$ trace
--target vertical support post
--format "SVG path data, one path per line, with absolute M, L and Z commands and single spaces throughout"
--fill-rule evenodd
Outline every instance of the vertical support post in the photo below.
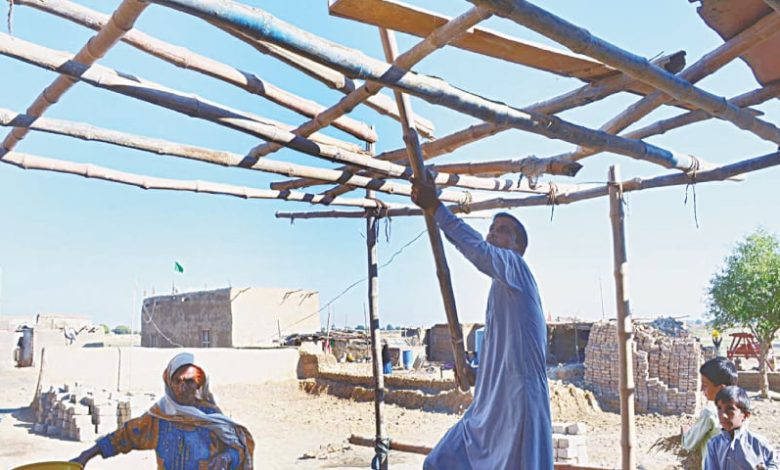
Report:
M 368 284 L 369 328 L 370 332 L 372 357 L 372 366 L 374 378 L 375 437 L 375 455 L 371 465 L 372 470 L 386 470 L 388 466 L 388 456 L 391 444 L 385 434 L 383 419 L 384 398 L 385 392 L 384 383 L 378 301 L 378 255 L 377 244 L 379 219 L 368 210 L 366 220 L 366 232 L 368 271 Z M 366 198 L 375 198 L 374 191 L 366 189 Z M 370 154 L 374 154 L 374 144 L 368 144 L 367 148 Z
M 623 198 L 622 189 L 619 183 L 620 179 L 619 168 L 613 164 L 609 171 L 610 216 L 613 236 L 614 271 L 616 290 L 617 312 L 617 331 L 619 350 L 620 378 L 621 440 L 623 470 L 632 470 L 636 468 L 635 448 L 634 395 L 635 388 L 633 374 L 633 330 L 627 284 L 628 272 L 625 238 Z
M 464 342 L 461 326 L 459 322 L 451 280 L 440 231 L 432 215 L 425 212 L 425 220 L 436 266 L 437 275 L 448 322 L 452 345 L 455 364 L 456 380 L 461 390 L 466 391 L 470 390 L 470 378 L 474 375 L 466 362 Z M 410 101 L 407 96 L 400 92 L 394 91 L 396 102 L 400 113 L 403 130 L 403 138 L 414 177 L 424 181 L 428 180 L 429 176 L 424 167 L 424 161 Z M 397 54 L 397 48 L 392 32 L 380 27 L 380 34 L 387 63 L 395 62 Z

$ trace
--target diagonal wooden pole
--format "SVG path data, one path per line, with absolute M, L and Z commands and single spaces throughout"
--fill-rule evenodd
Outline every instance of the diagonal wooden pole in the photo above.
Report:
M 293 94 L 280 88 L 251 72 L 245 71 L 191 51 L 183 47 L 168 43 L 134 29 L 124 34 L 121 40 L 139 50 L 179 67 L 197 72 L 220 80 L 240 88 L 310 118 L 325 109 L 322 105 Z M 89 28 L 99 30 L 110 20 L 108 16 L 67 0 L 14 0 L 15 4 L 28 6 L 65 19 Z M 343 116 L 333 122 L 334 126 L 364 141 L 376 141 L 376 133 L 371 131 L 368 125 L 357 121 L 347 116 Z
M 577 26 L 529 2 L 522 0 L 467 0 L 476 5 L 491 9 L 497 14 L 512 20 L 550 38 L 576 52 L 585 54 L 652 86 L 678 100 L 690 103 L 763 139 L 780 144 L 780 129 L 773 124 L 756 118 L 749 112 L 729 103 L 723 98 L 693 86 L 687 81 L 651 64 L 648 60 L 624 50 L 593 35 L 585 29 Z
M 392 70 L 388 72 L 396 75 L 404 72 L 472 27 L 490 16 L 485 10 L 475 7 L 464 14 L 452 20 L 438 28 L 423 40 L 417 44 L 408 51 L 394 59 L 391 63 Z M 383 85 L 375 82 L 368 82 L 342 99 L 335 105 L 319 114 L 313 119 L 303 124 L 293 131 L 296 135 L 307 136 L 326 126 L 335 119 L 349 112 L 368 98 L 375 95 L 382 90 Z M 276 151 L 282 147 L 277 144 L 271 143 L 264 143 L 252 149 L 249 154 L 255 157 L 261 157 Z
M 623 194 L 619 183 L 620 179 L 618 166 L 610 166 L 609 177 L 610 215 L 613 239 L 614 271 L 616 290 L 617 312 L 617 333 L 619 350 L 620 374 L 621 442 L 622 454 L 622 470 L 632 470 L 636 468 L 635 448 L 636 444 L 636 434 L 634 418 L 634 387 L 632 347 L 633 341 L 633 330 L 628 291 L 628 265 L 626 252 L 623 201 Z
M 88 41 L 85 45 L 74 57 L 74 61 L 87 66 L 92 64 L 105 55 L 108 50 L 116 44 L 123 34 L 130 30 L 137 19 L 148 5 L 147 1 L 135 0 L 123 0 L 110 19 L 100 31 Z M 48 108 L 59 100 L 78 80 L 72 76 L 61 74 L 42 92 L 28 108 L 25 114 L 36 116 L 41 116 Z M 25 137 L 28 131 L 24 128 L 14 128 L 5 138 L 1 146 L 5 151 L 13 150 L 17 143 Z
M 466 391 L 470 389 L 468 364 L 467 365 L 462 331 L 458 316 L 452 285 L 450 273 L 444 251 L 442 237 L 436 222 L 432 214 L 425 212 L 425 220 L 436 266 L 437 276 L 447 318 L 455 363 L 456 379 L 461 390 Z M 431 183 L 424 165 L 419 139 L 415 127 L 414 118 L 410 101 L 407 96 L 394 89 L 396 101 L 402 118 L 403 138 L 407 149 L 409 162 L 417 179 Z M 388 63 L 395 62 L 397 50 L 394 38 L 391 33 L 384 28 L 380 28 L 380 33 L 385 56 Z
M 377 82 L 423 99 L 434 104 L 445 106 L 476 118 L 585 146 L 594 146 L 616 153 L 653 162 L 663 166 L 691 170 L 696 168 L 698 162 L 692 156 L 663 149 L 644 142 L 623 138 L 577 125 L 554 116 L 519 109 L 481 97 L 457 88 L 440 79 L 410 72 L 388 70 L 387 62 L 380 62 L 360 52 L 323 39 L 283 21 L 257 8 L 251 8 L 229 0 L 147 0 L 200 17 L 210 22 L 217 21 L 230 24 L 248 35 L 275 43 L 354 77 Z

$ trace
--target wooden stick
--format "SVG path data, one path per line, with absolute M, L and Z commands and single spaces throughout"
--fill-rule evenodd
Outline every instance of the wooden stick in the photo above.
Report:
M 233 85 L 305 116 L 312 117 L 325 109 L 322 105 L 290 93 L 262 79 L 253 73 L 241 70 L 193 52 L 185 48 L 173 45 L 133 29 L 120 39 L 128 44 L 176 66 L 198 72 Z M 95 30 L 101 29 L 109 20 L 108 16 L 66 0 L 14 0 L 14 3 L 31 7 L 57 16 Z M 369 125 L 362 123 L 347 116 L 342 116 L 332 122 L 334 126 L 362 140 L 372 142 L 376 141 L 376 132 L 372 131 Z
M 90 141 L 97 141 L 157 154 L 174 156 L 222 166 L 243 168 L 291 176 L 320 178 L 334 183 L 343 183 L 353 186 L 370 188 L 390 194 L 411 196 L 411 186 L 355 175 L 350 172 L 310 167 L 292 163 L 280 162 L 269 159 L 254 160 L 238 154 L 145 137 L 96 127 L 81 123 L 22 115 L 0 108 L 0 125 L 22 127 L 33 130 L 68 136 Z M 467 201 L 467 196 L 461 192 L 447 192 L 442 196 L 446 201 L 458 203 Z M 324 195 L 326 199 L 337 195 Z
M 274 126 L 274 124 L 258 122 L 258 118 L 214 104 L 196 97 L 184 95 L 156 84 L 136 78 L 132 79 L 99 65 L 94 65 L 87 69 L 82 65 L 69 60 L 67 55 L 0 33 L 0 53 L 39 66 L 75 76 L 87 83 L 159 105 L 187 115 L 211 121 L 249 134 L 283 143 L 291 148 L 307 154 L 374 170 L 389 176 L 407 179 L 411 177 L 411 170 L 404 166 L 380 160 L 322 143 L 317 143 Z M 447 185 L 452 184 L 463 188 L 506 191 L 529 191 L 510 179 L 480 178 L 466 175 L 458 176 L 440 173 L 435 176 L 437 184 Z M 450 202 L 468 202 L 472 198 L 467 194 L 456 195 L 451 193 L 441 198 Z M 256 159 L 245 157 L 242 166 L 250 167 L 256 163 Z M 382 183 L 373 185 L 381 187 Z
M 456 379 L 461 390 L 466 391 L 470 390 L 469 375 L 462 330 L 458 317 L 458 313 L 453 291 L 451 278 L 442 240 L 441 233 L 432 213 L 426 211 L 425 220 L 436 268 L 437 277 L 447 318 L 455 363 Z M 419 139 L 415 127 L 414 116 L 409 99 L 398 90 L 394 90 L 397 105 L 401 114 L 403 133 L 403 139 L 407 148 L 408 158 L 414 173 L 414 177 L 427 184 L 431 184 L 431 179 L 425 169 Z M 398 62 L 396 45 L 394 37 L 385 28 L 379 28 L 386 61 L 394 64 Z
M 448 173 L 478 175 L 500 175 L 508 173 L 520 173 L 534 177 L 543 174 L 553 174 L 573 177 L 583 167 L 579 163 L 560 159 L 541 159 L 533 156 L 521 159 L 471 163 L 472 162 L 438 165 L 430 166 L 431 169 Z
M 69 54 L 51 49 L 0 33 L 0 53 L 40 67 L 73 77 L 93 86 L 105 89 L 173 110 L 191 117 L 202 119 L 252 135 L 260 138 L 286 142 L 288 146 L 305 153 L 317 153 L 318 146 L 333 147 L 356 155 L 363 150 L 356 145 L 323 135 L 312 136 L 311 140 L 298 138 L 289 132 L 290 126 L 249 113 L 220 105 L 191 94 L 186 94 L 143 79 L 119 72 L 97 64 L 87 67 L 73 60 Z
M 229 24 L 215 20 L 207 20 L 212 24 L 242 41 L 264 54 L 271 56 L 285 63 L 311 77 L 323 83 L 327 86 L 344 94 L 349 94 L 355 91 L 358 87 L 352 79 L 337 71 L 269 42 L 256 39 L 236 29 Z M 400 121 L 400 116 L 393 100 L 381 93 L 368 98 L 364 104 L 381 114 Z M 432 122 L 419 116 L 420 123 L 420 133 L 427 138 L 434 138 L 434 126 Z
M 432 53 L 467 31 L 467 30 L 490 16 L 482 9 L 476 7 L 433 31 L 430 35 L 393 61 L 391 65 L 392 74 L 396 75 L 404 73 Z M 383 89 L 382 85 L 372 82 L 368 82 L 341 100 L 337 104 L 317 115 L 315 119 L 303 124 L 293 131 L 296 135 L 306 136 L 326 126 L 334 119 L 351 111 L 359 104 Z M 250 150 L 249 154 L 255 157 L 262 157 L 276 151 L 282 147 L 277 144 L 262 144 Z M 403 120 L 403 111 L 399 110 Z
M 777 12 L 780 13 L 780 0 L 765 0 L 763 1 Z
M 744 174 L 763 169 L 780 165 L 780 152 L 778 152 L 733 163 L 693 174 L 678 173 L 660 176 L 648 179 L 635 178 L 622 182 L 623 193 L 662 187 L 696 184 L 713 181 L 723 181 Z M 523 198 L 497 198 L 471 204 L 469 208 L 471 212 L 487 210 L 550 205 L 552 200 L 546 195 L 541 196 L 537 195 Z M 557 193 L 555 199 L 555 205 L 561 205 L 602 197 L 608 195 L 608 185 L 592 185 L 570 193 Z M 330 218 L 364 218 L 363 212 L 329 211 L 322 212 L 294 213 L 276 212 L 276 218 L 305 219 Z M 386 210 L 387 217 L 416 216 L 421 216 L 423 212 L 419 209 Z M 452 212 L 463 212 L 463 207 L 451 206 Z
M 615 77 L 607 78 L 589 85 L 583 86 L 552 99 L 531 105 L 527 109 L 537 112 L 553 114 L 594 102 L 609 96 L 623 89 L 633 79 L 621 74 Z M 427 160 L 452 152 L 468 144 L 511 128 L 491 123 L 481 123 L 440 138 L 432 142 L 428 142 L 422 145 L 423 156 Z M 658 58 L 654 62 L 674 73 L 678 72 L 684 65 L 684 52 L 678 52 L 673 54 Z M 298 189 L 317 184 L 323 184 L 325 182 L 311 179 L 298 179 L 272 183 L 271 188 L 276 189 Z M 380 154 L 374 157 L 381 160 L 396 161 L 402 160 L 406 156 L 405 147 Z
M 84 45 L 80 51 L 73 57 L 73 61 L 89 66 L 102 57 L 119 39 L 124 33 L 131 29 L 134 23 L 148 5 L 147 1 L 131 0 L 123 0 L 104 27 Z M 77 79 L 66 74 L 60 74 L 35 100 L 27 109 L 26 114 L 34 116 L 41 116 L 51 105 L 55 103 L 76 83 Z M 13 150 L 17 143 L 25 137 L 27 130 L 23 128 L 15 128 L 5 138 L 1 147 L 7 151 Z
M 439 79 L 409 72 L 400 76 L 385 64 L 363 54 L 317 37 L 284 22 L 257 8 L 252 8 L 227 0 L 148 0 L 212 21 L 216 20 L 227 23 L 251 36 L 278 44 L 319 62 L 324 63 L 353 77 L 378 82 L 403 92 L 417 96 L 434 104 L 442 105 L 479 119 L 528 131 L 580 145 L 600 147 L 607 151 L 655 162 L 663 166 L 687 168 L 695 168 L 695 160 L 684 154 L 674 153 L 646 143 L 623 138 L 573 124 L 559 118 L 513 108 L 458 89 Z
M 718 70 L 754 46 L 771 37 L 780 30 L 780 15 L 768 15 L 763 18 L 702 57 L 680 74 L 680 78 L 691 83 L 697 82 Z M 668 95 L 658 91 L 642 98 L 602 126 L 601 130 L 616 135 L 671 99 Z M 579 148 L 572 152 L 557 157 L 577 160 L 599 153 L 599 151 L 586 148 Z
M 755 117 L 750 113 L 729 103 L 723 98 L 692 86 L 689 82 L 649 63 L 646 59 L 619 48 L 593 35 L 585 29 L 574 25 L 524 0 L 468 0 L 473 4 L 491 9 L 499 14 L 550 38 L 566 46 L 575 52 L 586 54 L 631 76 L 646 83 L 679 100 L 690 103 L 709 113 L 729 122 L 766 140 L 780 144 L 780 130 L 772 124 Z
M 701 110 L 696 110 L 667 119 L 658 121 L 639 129 L 626 133 L 625 136 L 630 138 L 641 139 L 655 135 L 659 135 L 674 129 L 682 127 L 686 125 L 710 119 L 714 117 Z M 765 86 L 730 99 L 729 102 L 739 107 L 744 108 L 762 103 L 772 98 L 780 96 L 780 79 Z
M 183 191 L 225 195 L 248 199 L 279 199 L 291 201 L 307 202 L 311 204 L 320 204 L 379 209 L 400 205 L 378 201 L 374 199 L 354 198 L 335 198 L 327 200 L 320 196 L 300 192 L 288 191 L 279 191 L 236 186 L 218 183 L 200 181 L 167 179 L 128 173 L 89 164 L 76 163 L 36 156 L 15 152 L 0 152 L 0 161 L 27 170 L 42 170 L 70 174 L 138 187 L 142 189 L 146 189 Z
M 415 453 L 425 455 L 429 454 L 432 450 L 432 447 L 420 445 L 407 444 L 394 440 L 390 440 L 390 449 L 402 452 Z M 374 442 L 372 439 L 358 435 L 352 434 L 348 440 L 351 444 L 368 447 L 374 447 Z
M 374 386 L 375 430 L 375 459 L 383 469 L 387 469 L 387 453 L 389 445 L 386 435 L 383 419 L 385 393 L 381 338 L 379 314 L 378 273 L 378 255 L 377 242 L 380 219 L 372 212 L 367 211 L 366 226 L 367 257 L 368 265 L 368 286 L 369 322 L 367 326 L 370 332 Z M 371 199 L 375 197 L 373 190 L 366 190 L 366 198 Z M 366 150 L 373 154 L 373 145 Z
M 620 179 L 618 166 L 612 165 L 609 172 L 609 181 L 610 215 L 613 239 L 614 271 L 617 307 L 617 333 L 619 349 L 620 377 L 621 441 L 623 470 L 631 470 L 636 468 L 635 448 L 636 444 L 635 435 L 633 357 L 632 351 L 633 341 L 633 330 L 628 291 L 628 265 L 626 252 L 623 202 L 623 194 L 618 183 Z

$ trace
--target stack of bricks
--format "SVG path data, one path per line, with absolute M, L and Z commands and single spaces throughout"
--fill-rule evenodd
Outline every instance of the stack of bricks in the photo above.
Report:
M 35 422 L 32 429 L 34 433 L 84 442 L 93 441 L 98 437 L 114 431 L 130 418 L 138 416 L 148 409 L 154 401 L 154 396 L 150 394 L 138 395 L 124 394 L 120 397 L 116 397 L 116 392 L 96 391 L 77 386 L 66 385 L 57 389 L 52 388 L 48 391 L 40 394 L 35 404 Z
M 588 465 L 588 459 L 586 441 L 586 427 L 584 423 L 560 423 L 552 422 L 553 434 L 554 459 L 556 463 L 584 465 Z
M 129 394 L 119 400 L 117 404 L 116 415 L 117 425 L 121 426 L 131 419 L 141 416 L 144 413 L 155 403 L 155 396 L 152 394 L 147 394 L 137 395 Z
M 638 413 L 653 412 L 664 414 L 697 413 L 701 405 L 700 380 L 698 372 L 702 359 L 701 345 L 697 339 L 689 335 L 669 336 L 647 325 L 639 324 L 634 327 L 633 367 L 635 386 L 635 408 Z M 619 410 L 619 356 L 615 321 L 593 324 L 586 350 L 584 381 L 587 388 L 592 389 L 600 399 L 603 408 L 613 411 Z

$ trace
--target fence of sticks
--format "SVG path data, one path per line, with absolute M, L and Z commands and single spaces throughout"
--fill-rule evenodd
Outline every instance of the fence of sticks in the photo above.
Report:
M 326 211 L 278 212 L 275 216 L 286 219 L 365 218 L 368 236 L 369 306 L 376 390 L 376 452 L 378 465 L 385 466 L 390 446 L 382 421 L 383 381 L 379 356 L 376 243 L 378 222 L 382 217 L 425 216 L 453 344 L 457 382 L 462 390 L 468 390 L 470 371 L 463 354 L 463 340 L 440 234 L 432 218 L 398 196 L 410 196 L 412 178 L 431 179 L 442 188 L 441 199 L 457 212 L 562 204 L 611 196 L 623 374 L 621 393 L 623 421 L 623 468 L 634 468 L 633 409 L 631 405 L 630 310 L 623 289 L 622 265 L 626 263 L 620 199 L 624 192 L 742 178 L 744 174 L 780 164 L 780 152 L 715 165 L 699 156 L 649 143 L 645 139 L 716 117 L 764 140 L 780 145 L 780 129 L 752 108 L 780 95 L 780 0 L 703 0 L 698 13 L 725 41 L 688 66 L 682 52 L 661 55 L 651 60 L 635 55 L 548 11 L 523 0 L 467 0 L 460 16 L 450 18 L 393 0 L 330 0 L 329 14 L 377 27 L 384 61 L 318 36 L 260 9 L 230 0 L 121 0 L 110 17 L 68 0 L 9 0 L 9 30 L 13 8 L 30 7 L 97 31 L 76 54 L 54 50 L 9 34 L 0 34 L 0 53 L 57 74 L 25 111 L 0 108 L 0 124 L 11 129 L 2 142 L 0 161 L 23 168 L 72 174 L 149 189 L 203 192 L 252 199 L 280 199 L 330 207 Z M 262 142 L 241 154 L 142 136 L 44 116 L 78 81 L 255 137 Z M 173 9 L 198 19 L 345 95 L 329 108 L 290 92 L 254 74 L 135 30 L 134 23 L 149 7 Z M 60 135 L 169 156 L 290 177 L 262 189 L 211 182 L 161 178 L 23 153 L 14 150 L 32 131 Z M 581 81 L 581 87 L 524 107 L 505 104 L 453 86 L 443 79 L 414 72 L 418 63 L 446 46 Z M 305 123 L 293 126 L 213 102 L 97 63 L 119 41 L 170 64 L 222 81 L 305 117 Z M 431 161 L 511 128 L 574 144 L 575 149 L 559 155 L 436 165 Z M 561 182 L 575 177 L 588 158 L 604 152 L 639 160 L 669 170 L 654 177 L 621 179 L 613 166 L 608 184 Z M 747 62 L 760 86 L 726 100 L 694 85 L 739 58 Z M 580 125 L 557 116 L 562 112 L 587 106 L 619 93 L 630 93 L 640 98 L 597 129 Z M 434 139 L 434 123 L 413 112 L 409 96 L 478 119 L 479 123 Z M 349 115 L 361 104 L 400 123 L 404 145 L 394 151 L 374 152 L 377 134 L 372 126 Z M 491 16 L 505 18 L 563 45 L 566 49 L 540 45 L 478 27 Z M 327 167 L 274 160 L 270 155 L 286 148 L 333 164 Z M 675 115 L 624 133 L 627 128 L 661 107 L 680 111 Z M 394 31 L 418 37 L 419 41 L 405 52 L 399 52 Z M 332 125 L 351 139 L 334 138 L 319 131 Z M 330 185 L 324 192 L 311 192 L 311 187 Z M 395 96 L 379 93 L 387 87 Z M 347 194 L 362 189 L 362 197 Z

